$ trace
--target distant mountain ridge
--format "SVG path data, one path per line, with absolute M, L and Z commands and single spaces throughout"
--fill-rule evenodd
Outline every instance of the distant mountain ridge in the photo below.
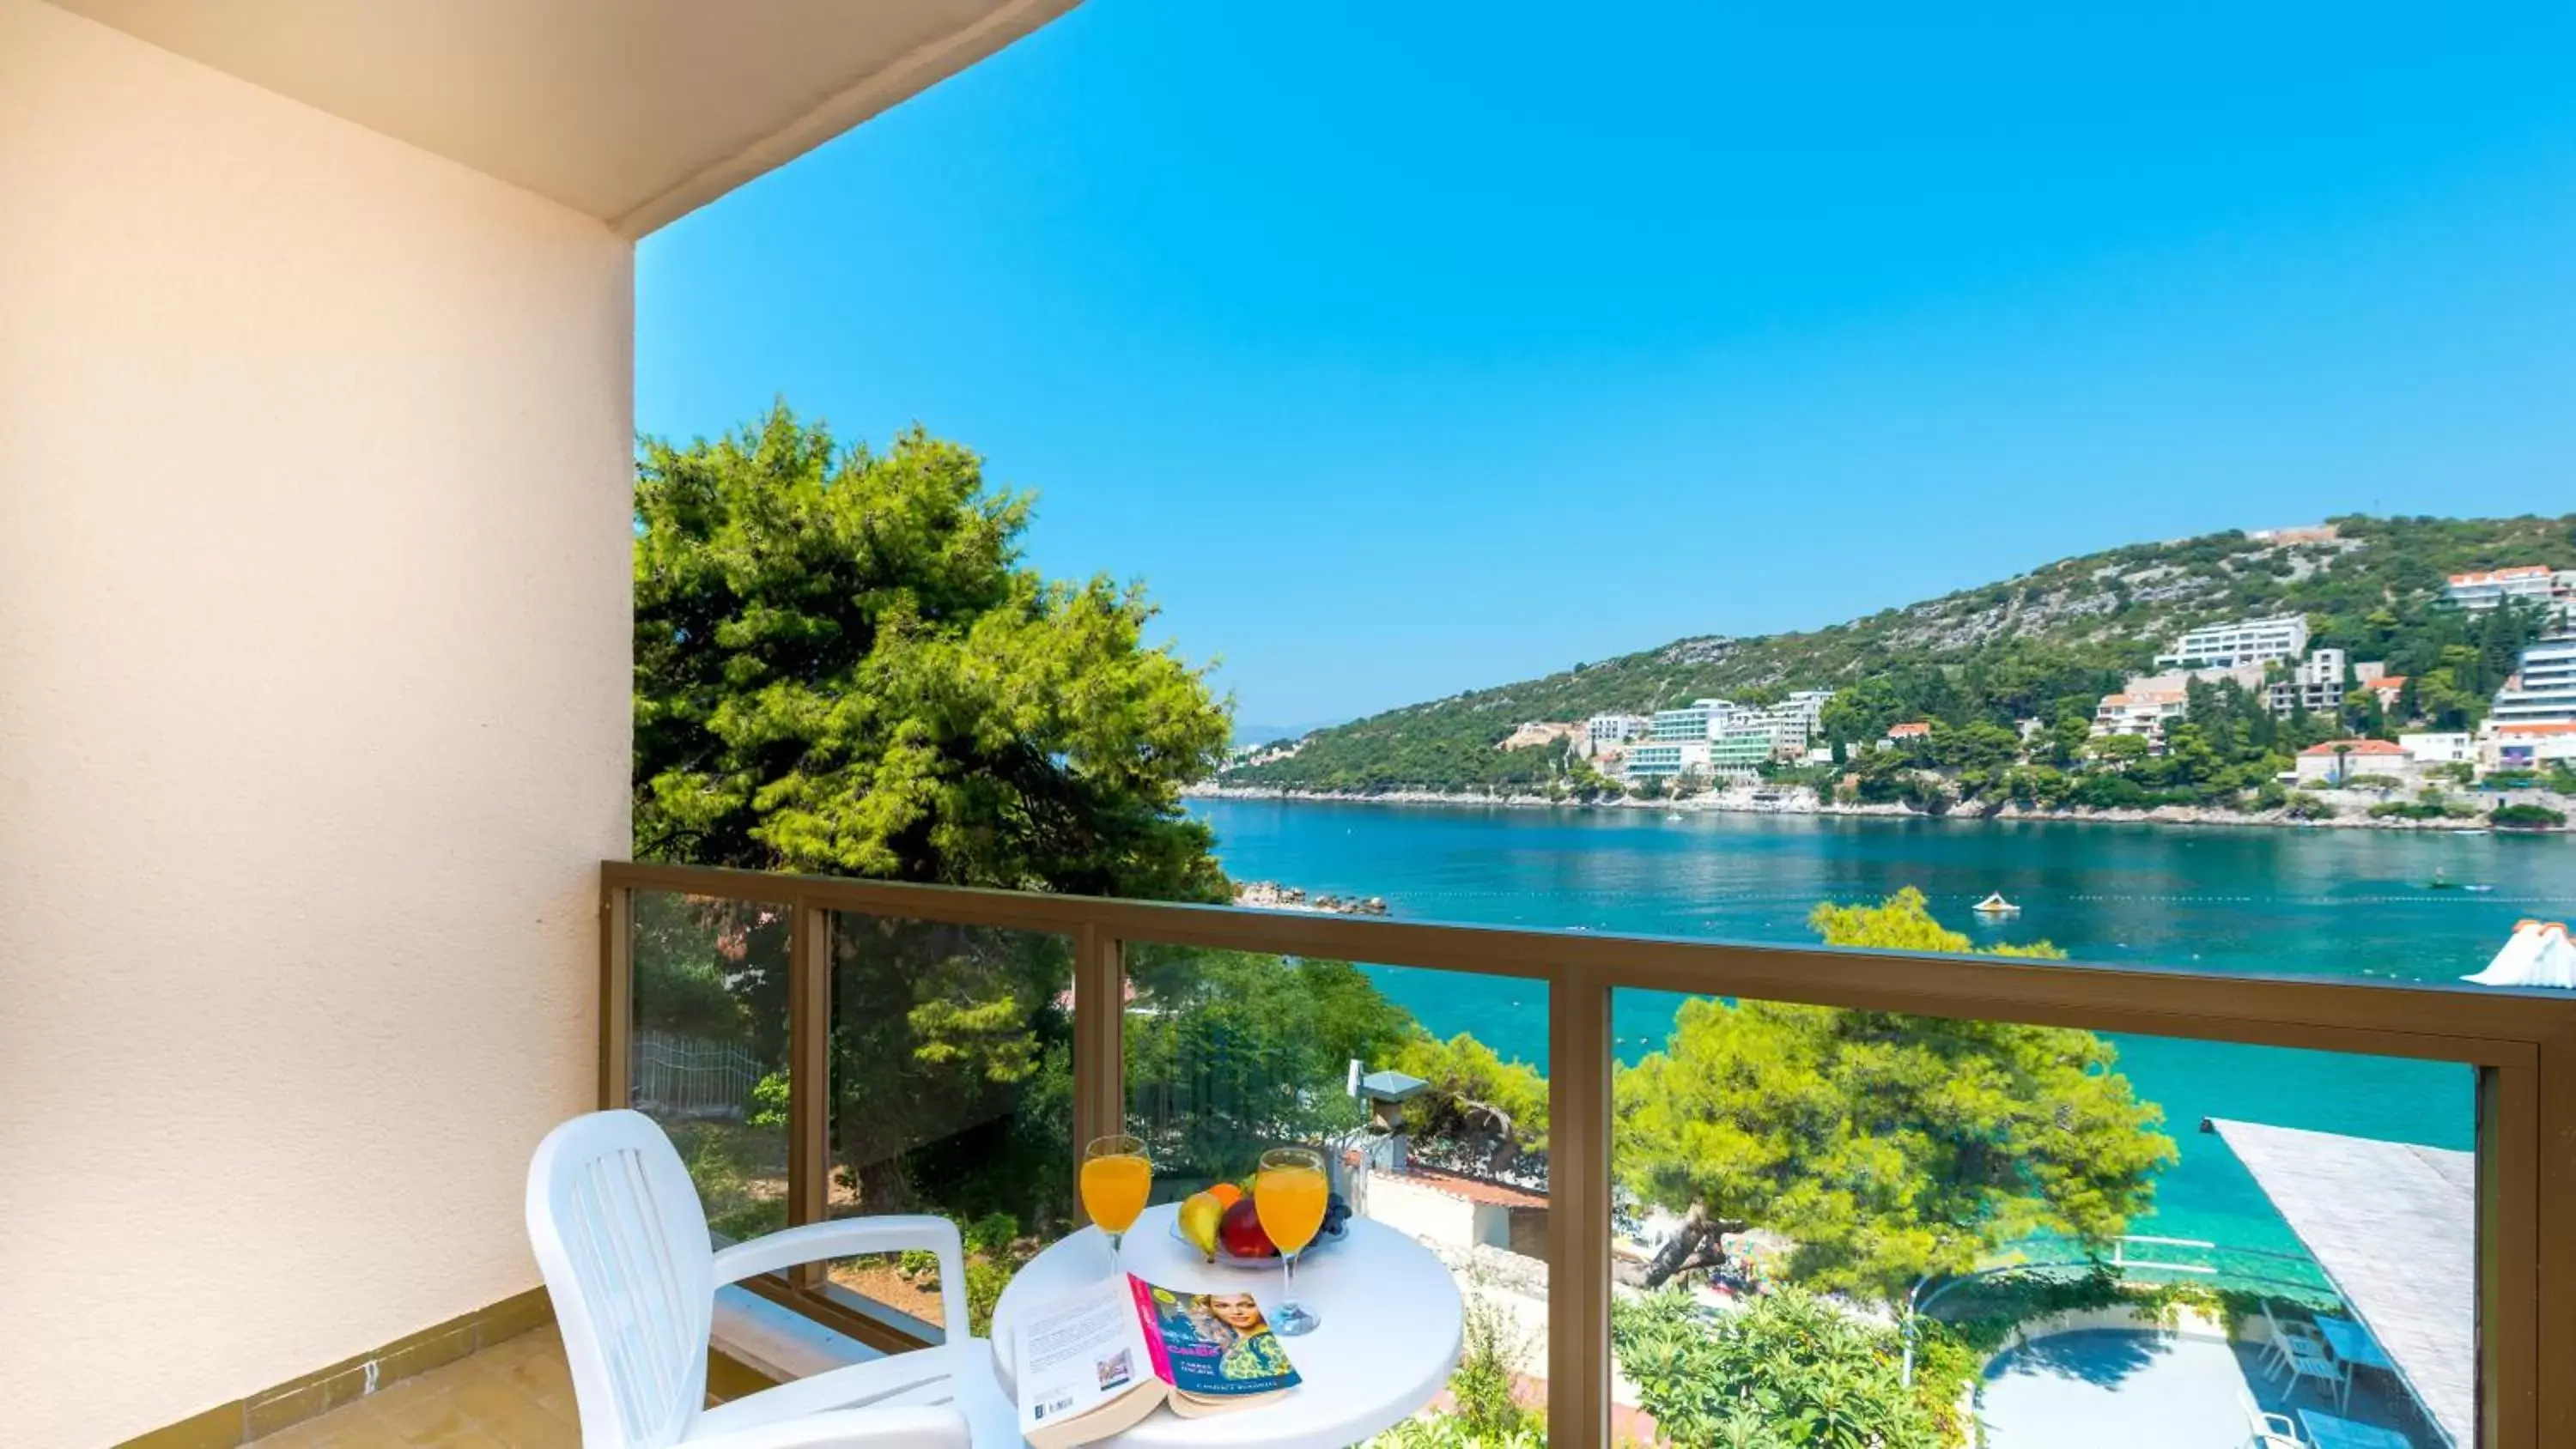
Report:
M 2387 659 L 2391 675 L 2432 670 L 2450 639 L 2439 598 L 2449 574 L 2523 564 L 2576 569 L 2576 515 L 2495 519 L 2338 517 L 2321 526 L 2137 544 L 2047 564 L 1996 582 L 1815 630 L 1748 637 L 1709 634 L 1528 680 L 1418 703 L 1312 733 L 1222 772 L 1220 784 L 1301 790 L 1499 789 L 1539 784 L 1562 775 L 1561 751 L 1495 749 L 1523 721 L 1574 721 L 1602 711 L 1646 712 L 1708 695 L 1758 703 L 1794 689 L 1842 689 L 1874 676 L 1935 671 L 1999 719 L 2057 716 L 2072 702 L 2086 710 L 2191 626 L 2293 612 L 2310 618 L 2313 645 L 2344 647 L 2357 659 Z

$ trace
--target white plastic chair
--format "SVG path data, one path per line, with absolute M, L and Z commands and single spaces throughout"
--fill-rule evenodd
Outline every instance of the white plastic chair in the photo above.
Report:
M 2332 1359 L 2330 1349 L 2321 1333 L 2310 1324 L 2294 1319 L 2285 1321 L 2275 1314 L 2271 1303 L 2267 1298 L 2259 1304 L 2268 1330 L 2266 1363 L 2276 1378 L 2282 1370 L 2293 1368 L 2295 1358 L 2300 1352 L 2315 1358 Z
M 907 1216 L 843 1219 L 796 1227 L 713 1252 L 698 1196 L 675 1149 L 657 1125 L 636 1111 L 608 1111 L 571 1119 L 547 1134 L 532 1160 L 525 1208 L 530 1239 L 556 1311 L 587 1449 L 1023 1449 L 1013 1408 L 994 1384 L 989 1343 L 967 1336 L 962 1245 L 957 1227 L 940 1217 Z M 715 1288 L 786 1267 L 852 1255 L 927 1250 L 938 1258 L 944 1319 L 955 1336 L 948 1343 L 827 1371 L 711 1408 L 703 1408 Z
M 2288 1342 L 2283 1361 L 2290 1374 L 2290 1383 L 2284 1398 L 2295 1396 L 2302 1380 L 2315 1379 L 2324 1384 L 2339 1410 L 2349 1405 L 2350 1369 L 2319 1347 L 2312 1347 L 2306 1341 L 2294 1338 Z
M 2251 1432 L 2247 1449 L 2309 1449 L 2295 1422 L 2287 1416 L 2262 1410 L 2251 1396 L 2240 1387 L 2238 1395 Z

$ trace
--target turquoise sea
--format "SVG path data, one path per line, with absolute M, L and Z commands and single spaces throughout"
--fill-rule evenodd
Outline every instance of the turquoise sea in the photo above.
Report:
M 2576 852 L 2565 839 L 2439 833 L 1707 814 L 1672 819 L 1647 811 L 1590 812 L 1230 801 L 1197 801 L 1230 874 L 1338 894 L 1382 896 L 1399 919 L 1777 942 L 1813 942 L 1804 918 L 1818 900 L 1873 901 L 1909 884 L 1925 890 L 1942 921 L 1985 941 L 2051 940 L 2085 964 L 2438 982 L 2480 969 L 2520 917 L 2576 909 Z M 2460 1149 L 2473 1145 L 2472 1078 L 2468 1068 L 2420 1062 L 2121 1035 L 2121 1064 L 2143 1096 L 2162 1105 L 2183 1159 L 2160 1183 L 2158 1213 L 2133 1232 L 2292 1252 L 2298 1245 L 2229 1153 L 2197 1127 L 2204 1116 L 2232 1117 Z M 1436 1033 L 1470 1032 L 1505 1054 L 1545 1066 L 1544 988 L 1532 982 L 1376 967 L 1382 986 Z M 1623 1060 L 1660 1046 L 1677 997 L 1623 992 L 1613 1020 Z M 1998 888 L 2025 909 L 2015 922 L 1981 925 L 1967 907 Z M 2492 891 L 2429 888 L 2436 879 Z

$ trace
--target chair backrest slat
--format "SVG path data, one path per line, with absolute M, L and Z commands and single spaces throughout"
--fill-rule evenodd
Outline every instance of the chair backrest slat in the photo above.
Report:
M 667 1449 L 681 1438 L 703 1403 L 713 1286 L 710 1242 L 696 1192 L 667 1136 L 649 1119 L 630 1111 L 593 1113 L 565 1123 L 548 1135 L 532 1162 L 527 1201 L 530 1238 L 553 1300 L 574 1384 L 585 1444 L 591 1449 Z

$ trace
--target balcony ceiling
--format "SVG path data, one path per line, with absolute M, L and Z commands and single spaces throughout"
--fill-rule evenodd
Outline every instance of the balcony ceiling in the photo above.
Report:
M 65 9 L 566 204 L 632 236 L 649 231 L 798 155 L 1050 21 L 1078 0 L 436 0 L 55 0 Z

